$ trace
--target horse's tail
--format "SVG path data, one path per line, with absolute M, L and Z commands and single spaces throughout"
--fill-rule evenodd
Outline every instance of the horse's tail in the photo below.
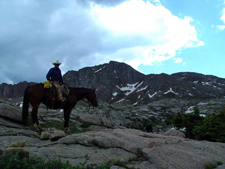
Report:
M 24 94 L 23 102 L 22 111 L 22 121 L 23 125 L 27 125 L 27 121 L 29 108 L 29 99 L 27 94 L 28 90 L 30 87 L 31 86 L 28 86 L 25 91 Z

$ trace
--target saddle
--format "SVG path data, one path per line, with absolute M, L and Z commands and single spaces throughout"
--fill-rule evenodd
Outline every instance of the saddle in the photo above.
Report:
M 52 98 L 52 106 L 53 108 L 55 104 L 55 100 L 57 100 L 57 90 L 54 85 L 50 85 L 52 84 L 48 81 L 43 82 L 44 85 L 44 89 L 52 93 L 53 97 Z M 61 87 L 62 92 L 64 98 L 65 97 L 69 95 L 70 91 L 69 87 L 65 84 L 62 84 L 60 85 Z
M 44 83 L 43 81 L 44 87 L 44 89 L 49 91 L 53 93 L 56 93 L 56 88 L 52 85 L 51 84 L 49 81 L 45 81 Z M 65 84 L 62 84 L 61 86 L 60 84 L 62 92 L 64 97 L 68 96 L 70 91 L 69 87 Z M 54 94 L 53 96 L 55 96 Z

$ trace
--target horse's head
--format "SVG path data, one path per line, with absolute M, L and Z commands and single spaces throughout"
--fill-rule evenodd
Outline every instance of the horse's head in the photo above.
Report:
M 95 93 L 95 89 L 91 89 L 87 96 L 88 101 L 93 105 L 91 106 L 97 107 L 98 105 L 97 98 Z

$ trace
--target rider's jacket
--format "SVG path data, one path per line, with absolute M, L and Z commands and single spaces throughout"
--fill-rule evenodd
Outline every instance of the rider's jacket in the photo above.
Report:
M 59 68 L 54 67 L 50 69 L 46 76 L 47 80 L 50 81 L 58 81 L 62 82 L 63 81 L 61 71 Z

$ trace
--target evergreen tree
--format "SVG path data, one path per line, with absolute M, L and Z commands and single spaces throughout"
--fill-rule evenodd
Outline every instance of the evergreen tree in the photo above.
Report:
M 205 117 L 201 117 L 200 114 L 198 107 L 194 107 L 194 109 L 193 113 L 183 114 L 185 113 L 178 112 L 176 116 L 173 119 L 173 125 L 179 129 L 184 127 L 186 129 L 185 134 L 187 138 L 198 139 L 204 139 L 210 141 L 221 142 L 225 142 L 225 105 L 221 110 L 219 114 L 215 114 L 215 113 L 208 115 Z
M 224 106 L 218 115 L 217 115 L 214 113 L 210 115 L 207 115 L 204 119 L 202 124 L 195 127 L 193 131 L 194 134 L 198 134 L 202 136 L 205 140 L 219 142 L 225 142 L 225 109 Z

